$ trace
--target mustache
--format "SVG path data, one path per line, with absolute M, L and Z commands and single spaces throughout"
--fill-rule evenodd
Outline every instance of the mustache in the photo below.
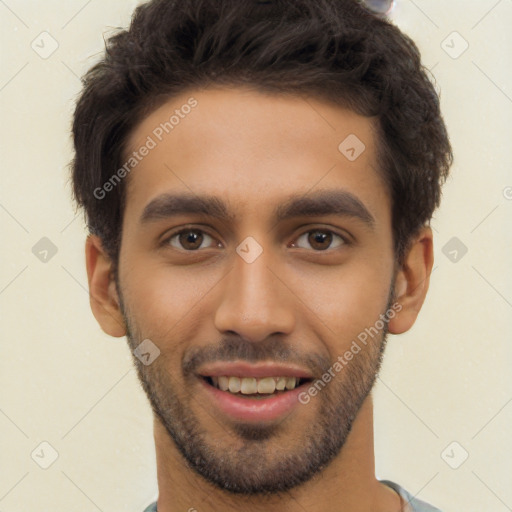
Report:
M 195 374 L 199 367 L 208 363 L 241 361 L 249 363 L 268 362 L 276 362 L 294 364 L 308 368 L 313 375 L 322 374 L 331 366 L 331 360 L 326 356 L 315 353 L 300 354 L 292 347 L 277 336 L 269 337 L 262 341 L 254 342 L 239 336 L 222 337 L 217 344 L 204 347 L 192 347 L 184 353 L 182 360 L 182 369 L 185 376 Z

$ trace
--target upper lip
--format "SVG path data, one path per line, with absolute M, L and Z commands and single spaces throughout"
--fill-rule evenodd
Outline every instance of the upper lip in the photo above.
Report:
M 285 365 L 277 363 L 267 363 L 251 364 L 243 362 L 222 362 L 220 361 L 202 366 L 198 372 L 198 374 L 204 377 L 224 376 L 261 378 L 266 377 L 295 377 L 307 379 L 312 379 L 311 373 L 307 370 L 298 366 L 292 365 Z

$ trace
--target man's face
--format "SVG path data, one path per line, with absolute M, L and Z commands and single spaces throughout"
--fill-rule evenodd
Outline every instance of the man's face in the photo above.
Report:
M 119 263 L 118 292 L 132 350 L 149 338 L 161 354 L 148 366 L 136 359 L 138 374 L 158 419 L 192 468 L 216 485 L 236 493 L 282 492 L 309 479 L 338 455 L 360 407 L 374 383 L 384 347 L 385 327 L 359 345 L 360 351 L 337 372 L 331 369 L 366 329 L 383 326 L 378 317 L 389 308 L 392 297 L 394 261 L 389 193 L 377 172 L 375 142 L 371 120 L 318 100 L 266 95 L 245 89 L 211 89 L 187 93 L 170 101 L 144 119 L 130 136 L 129 152 L 137 150 L 151 138 L 156 144 L 129 174 Z M 177 200 L 166 202 L 165 195 L 193 197 L 196 208 L 203 197 L 216 198 L 217 213 L 176 211 Z M 334 376 L 306 405 L 297 398 L 330 368 Z M 169 133 L 157 129 L 178 109 L 181 115 Z M 270 391 L 286 382 L 281 377 L 301 379 L 294 390 Z M 192 96 L 198 102 L 193 108 L 182 108 Z M 298 208 L 284 208 L 299 200 Z

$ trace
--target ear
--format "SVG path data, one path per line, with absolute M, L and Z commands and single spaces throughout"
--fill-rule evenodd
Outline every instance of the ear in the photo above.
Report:
M 112 262 L 103 249 L 100 238 L 90 234 L 87 238 L 85 248 L 91 310 L 103 331 L 108 334 L 115 337 L 123 337 L 126 333 L 126 329 L 122 313 L 119 304 L 119 300 L 115 280 L 112 271 Z
M 389 332 L 393 334 L 400 334 L 409 330 L 414 323 L 422 306 L 428 290 L 433 263 L 433 237 L 431 227 L 423 227 L 412 240 L 402 266 L 397 273 L 395 279 L 395 302 L 401 305 L 395 317 L 389 320 Z

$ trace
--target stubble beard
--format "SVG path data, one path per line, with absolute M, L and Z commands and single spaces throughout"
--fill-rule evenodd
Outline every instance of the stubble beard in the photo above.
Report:
M 187 387 L 187 383 L 180 384 L 176 376 L 172 377 L 164 365 L 165 357 L 159 357 L 151 365 L 145 366 L 133 355 L 139 379 L 154 413 L 166 430 L 188 467 L 215 486 L 230 493 L 249 496 L 264 495 L 277 496 L 305 483 L 317 475 L 339 455 L 347 439 L 359 410 L 373 387 L 380 369 L 386 344 L 388 326 L 386 321 L 380 339 L 373 339 L 306 405 L 299 407 L 317 407 L 315 421 L 300 425 L 293 421 L 269 424 L 236 423 L 229 429 L 229 436 L 234 437 L 236 448 L 218 444 L 182 397 L 186 396 L 189 403 L 194 402 L 193 395 L 183 392 Z M 132 352 L 144 338 L 134 326 L 133 318 L 121 301 L 121 307 L 127 329 L 127 336 Z M 299 435 L 293 450 L 282 454 L 279 449 L 291 425 L 294 430 L 294 438 Z M 254 353 L 256 344 L 237 350 L 246 342 L 240 341 L 231 345 L 232 350 L 241 353 Z M 210 423 L 215 420 L 208 416 L 206 420 Z M 391 303 L 391 294 L 388 309 Z

